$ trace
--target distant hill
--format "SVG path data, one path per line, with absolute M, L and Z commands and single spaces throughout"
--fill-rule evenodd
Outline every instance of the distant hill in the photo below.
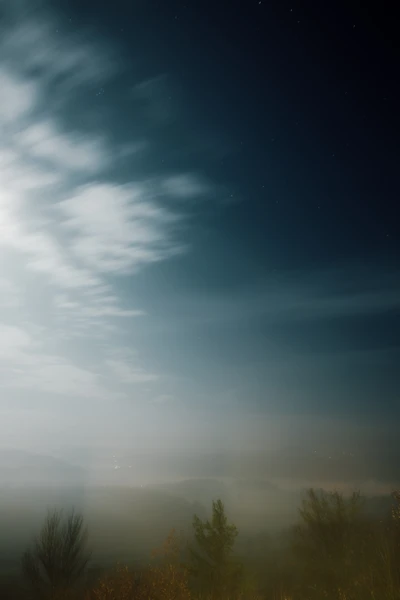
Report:
M 238 490 L 246 490 L 251 489 L 255 491 L 270 492 L 281 492 L 280 488 L 274 484 L 267 480 L 261 479 L 245 479 L 241 478 L 243 479 L 238 479 L 232 482 L 232 486 Z
M 223 482 L 217 479 L 207 478 L 208 479 L 198 478 L 192 479 L 186 479 L 179 481 L 156 484 L 150 484 L 144 487 L 148 490 L 159 490 L 182 498 L 190 502 L 197 502 L 208 506 L 212 500 L 220 498 L 225 501 L 228 499 L 230 488 Z
M 8 486 L 55 485 L 64 485 L 83 484 L 87 481 L 88 475 L 85 469 L 70 464 L 54 457 L 32 453 L 26 451 L 10 449 L 0 449 L 0 487 Z

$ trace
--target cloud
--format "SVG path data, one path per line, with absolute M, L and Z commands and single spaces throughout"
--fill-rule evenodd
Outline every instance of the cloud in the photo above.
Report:
M 50 393 L 61 394 L 74 398 L 78 397 L 100 399 L 109 399 L 122 396 L 104 388 L 98 375 L 75 365 L 60 362 L 60 364 L 52 364 L 47 363 L 36 365 L 34 370 L 27 372 L 25 371 L 23 378 L 18 381 L 17 386 L 24 387 L 31 390 L 37 390 Z
M 84 127 L 85 119 L 75 118 L 93 102 L 94 88 L 118 76 L 121 61 L 115 59 L 114 49 L 87 42 L 88 38 L 60 25 L 45 3 L 17 2 L 4 6 L 4 21 L 0 28 L 0 206 L 0 308 L 18 310 L 19 320 L 1 323 L 0 360 L 3 387 L 98 399 L 123 397 L 117 390 L 119 384 L 132 385 L 156 380 L 158 376 L 124 353 L 104 360 L 104 356 L 117 349 L 123 334 L 117 323 L 142 317 L 146 312 L 122 297 L 116 278 L 131 276 L 146 267 L 185 252 L 188 248 L 179 240 L 177 226 L 187 216 L 162 200 L 169 195 L 188 198 L 207 193 L 208 186 L 193 174 L 181 172 L 148 175 L 121 181 L 117 174 L 121 158 L 132 160 L 149 148 L 149 139 L 122 139 L 118 143 L 106 126 L 94 131 Z M 136 85 L 137 98 L 144 100 L 143 113 L 166 119 L 168 101 L 163 95 L 167 82 L 165 77 Z M 80 364 L 74 355 L 77 350 L 86 357 Z M 101 372 L 106 365 L 109 378 L 106 383 Z M 73 120 L 67 103 L 73 103 Z M 80 338 L 80 346 L 72 346 L 76 338 Z M 37 328 L 26 327 L 22 323 L 33 323 Z
M 73 233 L 71 248 L 75 256 L 88 267 L 99 273 L 130 273 L 147 264 L 163 260 L 181 251 L 181 246 L 171 239 L 168 229 L 173 222 L 173 216 L 146 196 L 146 191 L 139 185 L 120 186 L 111 183 L 105 184 L 96 183 L 77 190 L 74 196 L 60 203 L 60 209 L 65 218 L 62 226 Z
M 388 310 L 397 309 L 400 304 L 400 290 L 387 290 L 379 292 L 373 292 L 366 290 L 355 293 L 339 290 L 335 293 L 335 291 L 311 290 L 301 289 L 285 290 L 277 293 L 273 291 L 266 294 L 266 301 L 265 314 L 271 313 L 275 316 L 287 319 L 309 319 L 314 320 L 365 315 L 384 312 Z
M 17 207 L 22 205 L 26 199 L 24 195 L 9 188 L 3 195 L 0 204 L 0 245 L 8 249 L 21 253 L 26 258 L 26 266 L 28 270 L 48 275 L 52 283 L 58 286 L 69 288 L 81 288 L 99 284 L 100 280 L 85 269 L 76 266 L 71 262 L 61 246 L 48 231 L 37 229 L 24 214 L 22 210 L 18 211 Z M 2 178 L 0 172 L 0 183 Z
M 40 76 L 42 87 L 45 89 L 56 83 L 62 100 L 62 95 L 80 86 L 87 86 L 95 82 L 103 82 L 113 76 L 117 68 L 117 61 L 110 47 L 95 45 L 86 41 L 84 35 L 79 35 L 73 28 L 68 32 L 66 27 L 61 28 L 56 15 L 47 9 L 46 5 L 34 6 L 35 2 L 16 2 L 4 6 L 1 48 L 2 52 L 2 60 L 13 69 L 20 71 L 23 77 L 35 73 Z
M 177 113 L 176 90 L 172 90 L 168 76 L 165 73 L 154 77 L 148 78 L 136 84 L 133 88 L 132 93 L 132 97 L 142 109 L 143 114 L 147 117 L 152 125 L 165 125 L 176 119 Z
M 19 77 L 12 76 L 8 70 L 3 67 L 0 71 L 0 87 L 2 91 L 0 98 L 0 122 L 5 125 L 23 117 L 32 110 L 37 100 L 38 90 L 36 85 L 32 80 Z
M 147 382 L 156 381 L 158 378 L 158 376 L 154 374 L 146 372 L 144 369 L 129 365 L 128 363 L 118 360 L 109 359 L 104 362 L 113 372 L 116 376 L 119 382 L 126 384 L 146 383 Z
M 122 396 L 105 387 L 99 375 L 89 370 L 76 366 L 61 356 L 46 354 L 42 349 L 42 343 L 32 338 L 29 332 L 19 327 L 0 323 L 0 372 L 2 372 L 2 380 L 0 385 L 4 388 L 13 388 L 26 389 L 32 392 L 36 391 L 66 395 L 67 396 L 100 399 L 109 399 Z
M 153 399 L 153 403 L 157 405 L 162 405 L 169 404 L 173 402 L 174 402 L 174 396 L 167 394 L 160 394 L 162 395 L 157 396 Z
M 163 183 L 164 188 L 167 194 L 179 199 L 190 199 L 209 194 L 210 188 L 205 182 L 191 174 L 180 174 L 182 175 L 171 176 L 166 178 Z
M 17 327 L 3 324 L 0 323 L 0 356 L 2 360 L 8 359 L 21 358 L 24 354 L 25 349 L 31 345 L 31 338 L 26 332 Z
M 0 278 L 0 309 L 13 308 L 18 308 L 21 304 L 21 296 L 20 291 L 16 285 L 11 281 L 4 278 Z
M 78 302 L 72 300 L 65 294 L 58 294 L 54 299 L 56 307 L 61 310 L 68 311 L 72 311 L 76 316 L 80 315 L 80 317 L 84 319 L 92 317 L 134 317 L 143 316 L 146 314 L 143 310 L 124 309 L 119 306 L 117 297 L 112 295 L 108 296 L 103 295 L 99 295 L 99 297 L 92 297 L 91 303 L 87 306 L 83 306 Z
M 229 292 L 198 297 L 186 297 L 181 293 L 179 298 L 174 298 L 174 305 L 181 315 L 186 315 L 185 319 L 201 322 L 235 322 L 245 313 L 250 318 L 272 319 L 275 323 L 282 322 L 314 321 L 382 314 L 388 311 L 398 311 L 400 304 L 400 278 L 397 270 L 365 271 L 356 266 L 350 266 L 340 270 L 336 269 L 321 271 L 298 272 L 286 273 L 278 278 L 272 274 L 260 283 L 249 286 L 233 295 Z
M 6 124 L 6 136 L 0 141 L 0 182 L 3 191 L 0 200 L 0 243 L 4 249 L 20 253 L 24 257 L 26 269 L 46 277 L 53 286 L 74 291 L 76 296 L 60 301 L 60 295 L 53 304 L 64 312 L 73 308 L 80 320 L 101 317 L 132 317 L 142 315 L 143 311 L 135 307 L 121 308 L 110 284 L 103 276 L 133 273 L 146 266 L 169 258 L 186 250 L 185 246 L 173 237 L 175 224 L 181 217 L 161 205 L 157 174 L 151 179 L 122 184 L 112 179 L 104 180 L 104 167 L 126 151 L 128 145 L 122 144 L 121 151 L 104 138 L 69 128 L 60 113 L 48 111 L 46 119 L 40 109 L 49 92 L 49 81 L 65 74 L 78 95 L 85 87 L 89 71 L 97 78 L 101 72 L 102 55 L 97 48 L 76 44 L 77 39 L 58 34 L 55 40 L 52 18 L 43 11 L 40 16 L 17 21 L 1 42 L 0 82 L 3 92 L 0 107 L 0 122 Z M 203 192 L 204 188 L 193 176 L 179 174 L 166 179 L 164 193 L 193 195 Z M 27 61 L 22 61 L 21 46 L 27 53 Z M 128 146 L 138 151 L 138 143 L 131 142 Z M 148 88 L 148 83 L 139 85 L 140 89 Z M 37 75 L 31 75 L 34 66 Z M 102 181 L 97 180 L 101 171 Z M 111 72 L 107 67 L 105 76 Z
M 47 121 L 45 122 L 38 122 L 29 126 L 18 135 L 18 144 L 21 148 L 22 152 L 27 152 L 33 158 L 43 159 L 52 165 L 62 170 L 67 169 L 78 171 L 82 171 L 86 173 L 91 171 L 96 172 L 100 170 L 106 163 L 106 153 L 102 145 L 102 141 L 94 139 L 87 140 L 83 135 L 71 132 L 64 134 L 56 129 L 56 123 Z

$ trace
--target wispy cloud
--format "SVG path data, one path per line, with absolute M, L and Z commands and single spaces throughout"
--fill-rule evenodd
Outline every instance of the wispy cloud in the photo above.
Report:
M 38 88 L 34 82 L 29 78 L 24 79 L 23 75 L 16 76 L 12 74 L 10 69 L 3 65 L 0 74 L 0 83 L 2 91 L 0 102 L 0 113 L 2 124 L 6 126 L 9 123 L 14 124 L 16 119 L 23 118 L 36 104 L 38 97 Z
M 235 292 L 232 296 L 229 292 L 219 294 L 213 293 L 200 297 L 190 297 L 180 294 L 180 298 L 174 298 L 174 303 L 185 321 L 188 320 L 216 322 L 237 321 L 244 313 L 249 318 L 263 318 L 286 323 L 307 320 L 313 321 L 380 314 L 394 310 L 400 310 L 400 273 L 395 270 L 370 270 L 366 272 L 355 265 L 346 268 L 321 271 L 289 272 L 278 277 L 272 273 L 261 282 Z
M 21 304 L 20 291 L 16 285 L 11 281 L 2 277 L 0 280 L 0 309 L 13 308 L 18 308 Z
M 169 404 L 173 403 L 175 399 L 174 396 L 167 394 L 162 394 L 158 396 L 157 396 L 153 399 L 153 403 L 157 405 L 162 405 Z
M 45 333 L 40 344 L 23 328 L 8 320 L 5 313 L 0 314 L 1 332 L 0 361 L 3 374 L 2 385 L 91 398 L 116 397 L 118 384 L 132 385 L 155 381 L 158 377 L 137 364 L 119 358 L 102 361 L 100 349 L 94 353 L 98 367 L 77 366 L 71 355 L 63 354 L 63 342 L 82 335 L 91 344 L 102 331 L 105 346 L 112 348 L 118 345 L 116 320 L 137 318 L 146 314 L 143 308 L 127 304 L 120 295 L 116 277 L 131 276 L 147 266 L 170 258 L 187 250 L 178 237 L 176 227 L 185 216 L 163 200 L 169 196 L 188 198 L 206 193 L 208 188 L 201 179 L 192 174 L 178 172 L 121 182 L 113 173 L 121 157 L 133 158 L 145 148 L 146 140 L 123 140 L 117 145 L 109 131 L 102 129 L 95 132 L 77 128 L 68 118 L 68 101 L 72 98 L 83 106 L 90 102 L 94 87 L 118 75 L 118 64 L 113 53 L 59 27 L 56 17 L 45 9 L 31 10 L 29 3 L 17 2 L 5 10 L 6 18 L 0 32 L 0 125 L 2 132 L 0 144 L 0 246 L 2 257 L 0 276 L 0 309 L 18 308 L 23 321 L 32 318 L 30 300 L 22 291 L 28 282 L 45 301 L 49 315 L 40 314 Z M 146 99 L 144 112 L 152 105 L 149 117 L 160 118 L 160 85 L 165 86 L 167 80 L 163 77 L 136 85 L 136 95 Z M 59 351 L 46 351 L 44 340 L 57 340 Z M 110 378 L 106 385 L 99 375 L 105 364 Z M 16 260 L 20 268 L 14 274 L 11 266 Z
M 192 174 L 183 174 L 179 175 L 167 177 L 163 183 L 166 193 L 176 198 L 185 200 L 200 197 L 208 194 L 211 188 L 206 182 Z
M 18 143 L 21 153 L 26 153 L 31 159 L 41 159 L 47 163 L 53 168 L 58 168 L 62 172 L 66 170 L 77 171 L 82 171 L 87 174 L 91 172 L 96 173 L 106 164 L 107 155 L 102 145 L 101 139 L 86 139 L 83 134 L 73 133 L 65 134 L 58 130 L 54 122 L 44 121 L 29 126 L 23 131 L 18 134 Z
M 148 78 L 135 84 L 132 90 L 132 97 L 138 106 L 141 107 L 143 113 L 153 125 L 164 125 L 172 121 L 176 117 L 177 101 L 175 94 L 171 87 L 167 74 L 164 74 Z
M 63 356 L 47 354 L 43 350 L 41 341 L 35 340 L 28 331 L 16 326 L 5 325 L 0 323 L 0 372 L 2 372 L 2 380 L 1 384 L 3 388 L 11 388 L 28 389 L 31 393 L 35 391 L 60 394 L 75 397 L 81 397 L 97 399 L 108 399 L 121 397 L 121 394 L 105 388 L 100 376 L 96 373 L 72 364 Z
M 71 248 L 75 256 L 95 272 L 104 273 L 110 272 L 123 274 L 132 272 L 144 265 L 162 260 L 180 251 L 180 246 L 170 238 L 168 229 L 173 219 L 172 215 L 148 198 L 145 190 L 139 185 L 124 186 L 120 185 L 94 183 L 76 191 L 73 197 L 60 203 L 60 210 L 66 218 L 63 222 L 63 226 L 72 232 Z
M 116 376 L 119 382 L 126 384 L 137 383 L 144 383 L 157 380 L 158 376 L 154 374 L 146 372 L 143 368 L 138 368 L 120 360 L 109 359 L 105 361 L 106 366 L 110 368 Z
M 2 61 L 26 77 L 33 73 L 40 77 L 41 92 L 45 93 L 51 84 L 56 84 L 59 92 L 57 101 L 64 100 L 63 94 L 80 86 L 87 86 L 93 83 L 103 83 L 115 74 L 117 61 L 112 48 L 99 45 L 94 48 L 93 43 L 85 40 L 83 31 L 81 35 L 74 30 L 68 31 L 59 21 L 56 15 L 49 10 L 45 3 L 18 1 L 4 5 L 2 36 Z

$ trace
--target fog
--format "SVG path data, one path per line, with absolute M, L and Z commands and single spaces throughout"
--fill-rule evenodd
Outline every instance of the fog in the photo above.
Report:
M 145 560 L 152 548 L 160 544 L 172 527 L 189 536 L 194 513 L 204 517 L 208 515 L 212 500 L 222 498 L 230 517 L 237 525 L 243 542 L 250 537 L 263 534 L 278 536 L 297 520 L 301 498 L 305 488 L 311 485 L 348 492 L 358 488 L 367 495 L 370 509 L 374 511 L 389 505 L 387 495 L 391 490 L 391 483 L 365 480 L 357 482 L 349 480 L 349 456 L 336 463 L 326 475 L 332 477 L 318 480 L 305 477 L 312 468 L 318 473 L 318 459 L 304 468 L 311 457 L 297 455 L 297 463 L 292 462 L 293 475 L 289 480 L 289 457 L 294 460 L 294 453 L 279 457 L 232 454 L 187 452 L 144 453 L 125 448 L 86 448 L 72 446 L 47 455 L 20 450 L 2 448 L 0 455 L 0 525 L 2 533 L 0 551 L 4 566 L 16 565 L 21 553 L 39 528 L 48 508 L 75 508 L 83 514 L 89 527 L 94 563 L 112 563 L 118 560 Z

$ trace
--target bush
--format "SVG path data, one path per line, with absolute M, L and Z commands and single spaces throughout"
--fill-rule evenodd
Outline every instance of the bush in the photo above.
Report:
M 180 562 L 180 545 L 174 530 L 172 530 L 162 548 L 154 551 L 152 555 L 153 563 L 141 571 L 136 573 L 126 566 L 117 566 L 114 572 L 101 578 L 97 585 L 93 590 L 90 596 L 90 600 L 190 600 L 191 596 L 189 588 L 187 570 Z

